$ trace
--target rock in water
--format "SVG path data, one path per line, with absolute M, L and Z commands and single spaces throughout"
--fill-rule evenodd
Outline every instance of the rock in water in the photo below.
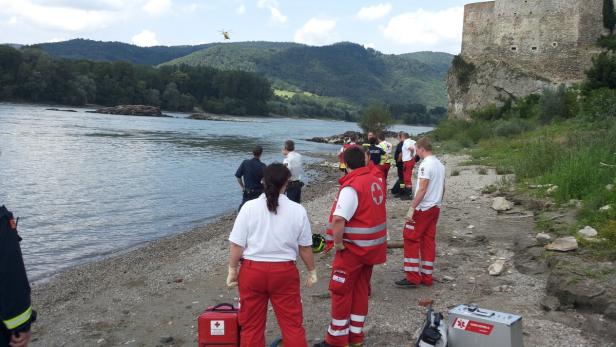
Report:
M 575 237 L 570 236 L 568 237 L 564 237 L 556 239 L 555 241 L 545 246 L 546 250 L 565 252 L 570 251 L 576 250 L 578 248 L 578 244 L 576 239 L 575 238 Z
M 489 266 L 488 271 L 489 271 L 489 275 L 494 276 L 499 276 L 504 270 L 505 264 L 505 260 L 501 259 L 499 259 Z
M 550 235 L 545 233 L 538 233 L 536 236 L 536 238 L 537 242 L 541 245 L 545 245 L 551 242 L 552 239 Z
M 586 238 L 593 238 L 597 236 L 598 234 L 597 230 L 589 226 L 587 226 L 582 229 L 578 231 L 578 234 Z
M 95 113 L 110 114 L 120 115 L 141 116 L 164 117 L 166 116 L 161 113 L 160 107 L 143 105 L 118 105 L 118 106 L 102 108 L 95 111 Z
M 493 209 L 497 211 L 506 211 L 511 209 L 512 208 L 512 204 L 504 198 L 502 197 L 496 197 L 498 198 L 494 198 L 492 206 Z

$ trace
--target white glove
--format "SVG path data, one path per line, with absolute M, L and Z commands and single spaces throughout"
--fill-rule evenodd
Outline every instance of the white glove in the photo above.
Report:
M 317 272 L 316 268 L 308 272 L 308 276 L 306 279 L 305 286 L 309 288 L 316 284 L 318 280 L 317 277 Z
M 238 286 L 238 280 L 237 282 L 238 274 L 238 269 L 237 265 L 236 267 L 229 266 L 228 269 L 228 275 L 226 281 L 226 283 L 229 288 L 233 288 Z

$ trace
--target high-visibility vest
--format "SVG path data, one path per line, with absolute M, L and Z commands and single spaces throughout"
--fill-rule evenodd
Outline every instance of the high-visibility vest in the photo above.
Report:
M 339 167 L 340 169 L 344 169 L 346 168 L 346 164 L 344 161 L 344 152 L 349 148 L 357 145 L 353 142 L 349 143 L 343 144 L 343 150 L 338 154 L 339 162 Z
M 358 205 L 354 215 L 346 224 L 343 235 L 343 241 L 346 249 L 361 258 L 364 263 L 368 265 L 383 264 L 386 260 L 387 247 L 386 202 L 385 188 L 382 181 L 373 174 L 371 167 L 367 166 L 353 171 L 339 180 L 341 185 L 340 190 L 346 187 L 351 187 L 358 193 Z M 338 195 L 331 208 L 326 238 L 329 248 L 333 242 L 333 232 L 332 227 L 333 213 L 337 207 Z

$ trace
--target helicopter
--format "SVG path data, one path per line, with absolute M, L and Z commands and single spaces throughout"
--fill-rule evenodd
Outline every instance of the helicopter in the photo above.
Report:
M 230 40 L 230 34 L 231 32 L 229 31 L 225 31 L 223 28 L 222 30 L 218 32 L 221 33 L 223 36 L 225 40 Z

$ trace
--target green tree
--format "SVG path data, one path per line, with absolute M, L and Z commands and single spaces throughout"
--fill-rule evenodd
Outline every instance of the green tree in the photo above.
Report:
M 393 123 L 393 120 L 390 113 L 389 108 L 382 104 L 372 104 L 363 111 L 358 124 L 362 130 L 366 133 L 370 131 L 375 132 L 381 132 L 388 129 Z
M 615 12 L 613 0 L 604 0 L 603 9 L 603 21 L 604 27 L 610 30 L 610 34 L 614 29 L 616 25 L 616 12 Z
M 587 76 L 587 81 L 585 86 L 587 90 L 590 90 L 604 88 L 616 89 L 616 55 L 604 52 L 594 58 L 592 67 L 586 72 Z

